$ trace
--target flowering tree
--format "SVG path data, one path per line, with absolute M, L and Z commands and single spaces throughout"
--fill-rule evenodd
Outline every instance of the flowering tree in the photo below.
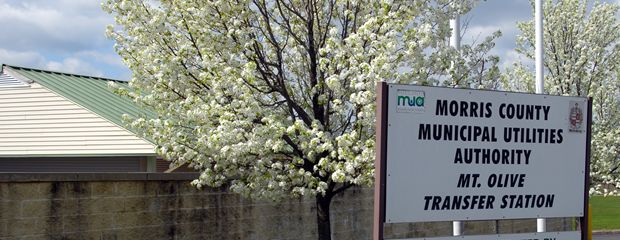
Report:
M 573 0 L 547 0 L 544 4 L 544 21 L 545 89 L 549 94 L 587 96 L 593 97 L 593 122 L 591 166 L 591 194 L 617 194 L 620 187 L 620 111 L 618 102 L 620 95 L 620 80 L 618 76 L 620 68 L 620 26 L 616 18 L 619 8 L 618 4 L 604 4 L 596 3 L 592 6 L 589 1 Z M 533 76 L 524 63 L 517 63 L 513 69 L 508 72 L 504 86 L 507 89 L 533 92 Z M 533 59 L 535 39 L 533 21 L 517 24 L 523 34 L 518 39 L 517 51 L 529 59 Z
M 392 0 L 388 1 L 344 0 L 306 0 L 162 1 L 108 0 L 103 7 L 114 16 L 119 29 L 109 28 L 108 35 L 116 41 L 116 49 L 134 74 L 129 88 L 116 90 L 158 113 L 158 119 L 130 118 L 130 125 L 155 142 L 159 153 L 177 165 L 187 163 L 201 172 L 200 177 L 192 182 L 198 187 L 227 185 L 234 191 L 249 196 L 272 199 L 310 195 L 316 198 L 318 234 L 320 239 L 330 239 L 329 206 L 335 195 L 355 185 L 371 185 L 373 181 L 375 102 L 375 86 L 378 81 L 474 87 L 489 86 L 498 79 L 497 58 L 487 56 L 497 34 L 474 46 L 464 46 L 464 51 L 459 53 L 446 45 L 449 34 L 448 20 L 456 12 L 465 12 L 472 6 L 470 1 Z

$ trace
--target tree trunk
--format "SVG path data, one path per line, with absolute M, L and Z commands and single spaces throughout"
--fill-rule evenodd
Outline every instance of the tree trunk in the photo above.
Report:
M 331 233 L 330 212 L 331 196 L 322 196 L 318 195 L 316 198 L 317 214 L 318 240 L 331 240 Z

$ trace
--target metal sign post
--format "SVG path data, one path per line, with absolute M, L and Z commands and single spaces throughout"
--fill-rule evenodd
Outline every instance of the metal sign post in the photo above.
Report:
M 587 121 L 588 124 L 586 129 L 587 133 L 587 143 L 586 150 L 585 163 L 584 170 L 585 168 L 584 191 L 584 198 L 583 215 L 584 216 L 580 217 L 581 237 L 582 240 L 589 240 L 590 238 L 588 237 L 591 230 L 589 225 L 588 218 L 591 217 L 590 211 L 589 204 L 590 174 L 590 166 L 591 158 L 590 160 L 591 152 L 591 145 L 592 119 L 592 100 L 591 96 L 588 100 L 588 104 Z
M 376 136 L 375 147 L 376 151 L 375 168 L 374 211 L 373 234 L 373 240 L 383 240 L 385 217 L 385 188 L 386 180 L 385 171 L 387 156 L 387 120 L 388 114 L 387 110 L 388 104 L 388 88 L 387 83 L 383 82 L 377 83 L 376 92 L 377 103 L 376 110 Z
M 536 42 L 535 51 L 535 57 L 536 79 L 536 94 L 544 94 L 544 76 L 543 61 L 544 57 L 543 38 L 543 17 L 542 0 L 535 0 L 535 38 Z M 542 218 L 537 218 L 537 232 L 546 232 L 546 219 Z

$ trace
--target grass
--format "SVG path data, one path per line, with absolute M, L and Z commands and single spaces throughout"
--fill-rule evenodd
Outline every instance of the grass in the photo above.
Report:
M 593 230 L 615 230 L 620 229 L 620 197 L 612 197 L 592 196 L 590 200 L 592 215 L 592 222 Z

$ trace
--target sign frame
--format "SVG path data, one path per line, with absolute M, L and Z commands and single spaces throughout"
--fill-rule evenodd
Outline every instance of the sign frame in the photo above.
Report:
M 375 152 L 376 156 L 375 163 L 374 215 L 373 230 L 373 240 L 384 240 L 384 225 L 386 222 L 386 173 L 388 162 L 387 163 L 388 115 L 388 107 L 389 87 L 392 85 L 403 85 L 397 84 L 389 84 L 385 82 L 379 82 L 376 87 L 376 133 Z M 587 225 L 589 190 L 590 180 L 589 176 L 590 170 L 590 156 L 592 113 L 592 98 L 586 98 L 586 110 L 587 126 L 585 126 L 586 138 L 584 169 L 585 173 L 583 182 L 584 196 L 583 216 L 579 217 L 582 239 L 587 239 Z M 509 94 L 514 92 L 505 92 Z M 531 217 L 536 219 L 536 216 Z

